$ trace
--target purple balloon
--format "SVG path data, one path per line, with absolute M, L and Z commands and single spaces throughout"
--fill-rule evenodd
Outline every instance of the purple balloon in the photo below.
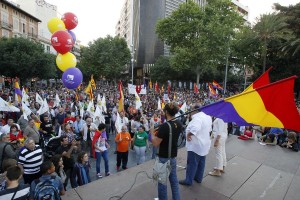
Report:
M 62 81 L 65 87 L 69 89 L 74 89 L 78 88 L 78 86 L 82 83 L 83 77 L 82 73 L 78 68 L 74 67 L 75 68 L 70 68 L 65 71 L 62 76 Z
M 74 45 L 76 41 L 76 36 L 74 32 L 70 30 L 68 30 L 68 32 L 72 37 Z

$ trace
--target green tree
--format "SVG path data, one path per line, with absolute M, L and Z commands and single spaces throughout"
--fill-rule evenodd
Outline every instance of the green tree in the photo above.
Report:
M 265 72 L 268 50 L 268 45 L 273 39 L 278 38 L 284 38 L 286 37 L 285 30 L 287 24 L 285 23 L 283 18 L 274 13 L 272 14 L 265 14 L 261 16 L 258 22 L 254 27 L 254 32 L 256 33 L 256 37 L 261 43 L 261 55 L 263 62 L 263 72 Z
M 0 38 L 0 67 L 1 75 L 12 77 L 18 77 L 22 80 L 26 80 L 31 78 L 35 78 L 46 79 L 55 77 L 56 72 L 55 61 L 55 56 L 44 52 L 44 48 L 38 43 L 22 38 Z
M 300 19 L 299 15 L 300 11 L 300 3 L 297 3 L 299 4 L 288 6 L 289 7 L 282 6 L 279 4 L 275 4 L 275 6 L 276 10 L 280 11 L 278 14 L 279 17 L 282 17 L 287 25 L 286 27 L 291 33 L 290 37 L 286 37 L 287 42 L 284 45 L 283 49 L 286 54 L 290 54 L 293 56 L 298 56 L 300 53 Z
M 130 51 L 127 46 L 125 39 L 123 38 L 107 36 L 106 38 L 99 38 L 93 42 L 89 43 L 88 47 L 83 47 L 81 50 L 82 53 L 81 58 L 81 62 L 80 66 L 84 75 L 87 76 L 94 74 L 95 79 L 102 76 L 108 79 L 112 79 L 116 80 L 116 79 L 121 77 L 122 73 L 126 70 L 126 65 L 130 63 Z
M 243 18 L 233 9 L 231 1 L 227 0 L 207 0 L 208 4 L 204 7 L 199 7 L 199 5 L 190 0 L 186 1 L 188 2 L 180 5 L 179 9 L 175 11 L 168 17 L 158 22 L 156 31 L 159 37 L 168 45 L 170 45 L 170 49 L 173 55 L 174 55 L 171 60 L 171 66 L 178 72 L 184 72 L 188 70 L 193 71 L 197 76 L 197 83 L 199 83 L 200 76 L 210 71 L 221 62 L 224 62 L 229 48 L 230 43 L 228 41 L 233 38 L 236 32 L 243 24 Z

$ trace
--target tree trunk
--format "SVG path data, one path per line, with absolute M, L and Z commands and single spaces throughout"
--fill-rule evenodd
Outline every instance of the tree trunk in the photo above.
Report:
M 200 67 L 198 64 L 196 72 L 197 76 L 196 82 L 197 86 L 199 85 L 200 77 Z

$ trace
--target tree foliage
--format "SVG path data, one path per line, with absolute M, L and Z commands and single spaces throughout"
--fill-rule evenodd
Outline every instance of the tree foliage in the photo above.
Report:
M 242 26 L 243 22 L 242 18 L 234 9 L 230 1 L 228 0 L 207 0 L 208 4 L 204 7 L 199 7 L 199 5 L 190 0 L 186 1 L 188 2 L 180 5 L 179 9 L 175 11 L 168 17 L 158 22 L 156 31 L 161 39 L 168 45 L 170 45 L 170 49 L 173 55 L 171 61 L 171 65 L 176 71 L 181 72 L 188 70 L 192 71 L 197 74 L 197 82 L 199 82 L 200 75 L 209 72 L 214 67 L 221 62 L 224 62 L 229 48 L 229 40 L 234 37 L 236 30 Z
M 93 42 L 89 43 L 88 47 L 84 47 L 81 49 L 82 57 L 80 67 L 84 75 L 89 76 L 94 74 L 95 79 L 101 76 L 110 79 L 115 79 L 119 78 L 126 69 L 126 64 L 130 64 L 130 51 L 127 46 L 125 39 L 116 37 L 107 36 L 106 38 L 99 38 Z
M 39 44 L 30 40 L 22 38 L 0 38 L 0 70 L 2 75 L 9 77 L 18 77 L 22 80 L 26 80 L 32 78 L 37 78 L 44 79 L 55 78 L 56 73 L 55 56 L 44 52 L 44 48 Z
M 300 3 L 297 3 L 299 4 L 287 6 L 289 7 L 282 6 L 279 4 L 275 4 L 275 8 L 279 11 L 278 16 L 280 16 L 285 22 L 287 24 L 286 27 L 291 33 L 290 37 L 286 37 L 286 42 L 284 45 L 283 50 L 287 55 L 289 54 L 293 56 L 299 56 L 300 54 Z

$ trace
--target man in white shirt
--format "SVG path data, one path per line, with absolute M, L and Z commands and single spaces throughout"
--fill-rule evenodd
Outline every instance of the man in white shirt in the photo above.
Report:
M 216 176 L 221 176 L 221 173 L 224 173 L 225 168 L 227 163 L 226 159 L 225 144 L 228 134 L 228 130 L 227 129 L 228 125 L 222 119 L 216 118 L 213 123 L 213 130 L 214 144 L 216 159 L 217 159 L 216 166 L 212 172 L 209 172 L 209 175 Z
M 211 144 L 210 134 L 212 125 L 212 118 L 204 113 L 199 111 L 195 111 L 191 113 L 191 120 L 188 125 L 186 129 L 186 140 L 187 138 L 186 146 L 188 155 L 187 156 L 186 178 L 178 183 L 182 185 L 188 185 L 186 186 L 192 185 L 194 179 L 198 183 L 202 182 L 205 166 L 205 162 L 206 156 L 209 152 Z M 195 104 L 194 109 L 198 109 L 201 107 Z
M 83 147 L 85 151 L 90 151 L 90 155 L 92 158 L 93 153 L 92 152 L 92 141 L 95 134 L 95 131 L 99 128 L 92 122 L 92 118 L 91 117 L 87 117 L 86 119 L 86 123 L 83 126 L 81 130 L 81 131 L 83 134 Z

